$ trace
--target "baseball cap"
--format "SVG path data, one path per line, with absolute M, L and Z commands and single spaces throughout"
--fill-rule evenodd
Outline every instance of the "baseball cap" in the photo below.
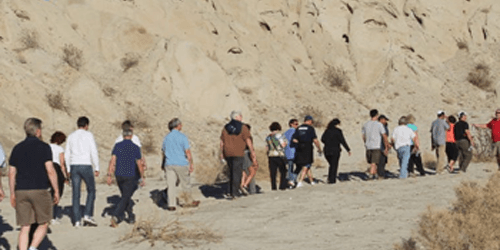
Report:
M 304 121 L 313 120 L 314 120 L 312 116 L 308 115 L 306 115 L 304 119 Z
M 446 113 L 442 110 L 438 110 L 440 111 L 437 111 L 437 115 L 440 116 Z
M 459 117 L 466 116 L 467 116 L 467 113 L 465 111 L 462 111 L 458 112 L 458 114 Z
M 390 121 L 388 117 L 383 114 L 379 116 L 378 120 L 384 119 L 388 121 Z

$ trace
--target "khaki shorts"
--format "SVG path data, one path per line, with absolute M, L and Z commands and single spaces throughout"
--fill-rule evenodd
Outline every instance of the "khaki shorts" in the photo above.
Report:
M 52 219 L 53 203 L 50 192 L 47 190 L 15 190 L 16 200 L 16 215 L 17 225 L 24 226 L 30 225 L 36 222 L 39 224 L 43 224 L 48 222 Z
M 380 149 L 375 149 L 371 150 L 367 150 L 366 153 L 366 158 L 368 163 L 371 164 L 378 164 L 380 160 L 381 153 Z
M 500 154 L 500 141 L 496 142 L 492 145 L 494 145 L 494 149 L 493 150 L 495 151 L 493 151 L 496 157 L 497 155 L 497 158 Z

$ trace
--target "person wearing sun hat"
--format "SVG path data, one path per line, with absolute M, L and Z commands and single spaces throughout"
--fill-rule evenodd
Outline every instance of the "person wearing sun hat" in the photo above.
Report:
M 466 170 L 472 158 L 472 150 L 471 146 L 474 147 L 474 142 L 472 136 L 470 132 L 468 123 L 466 121 L 467 117 L 467 113 L 461 110 L 458 114 L 459 122 L 457 122 L 454 128 L 454 132 L 457 146 L 459 151 L 459 168 L 462 172 L 466 172 Z
M 431 124 L 431 128 L 430 130 L 431 134 L 432 148 L 436 150 L 437 163 L 436 168 L 436 174 L 441 174 L 444 168 L 447 164 L 446 163 L 446 131 L 450 129 L 449 125 L 446 121 L 446 116 L 444 111 L 440 110 L 437 113 L 437 119 Z
M 491 129 L 492 138 L 494 145 L 494 152 L 495 152 L 499 169 L 500 171 L 500 109 L 495 110 L 495 118 L 492 119 L 489 123 L 485 124 L 473 124 L 474 127 L 483 128 L 487 128 Z

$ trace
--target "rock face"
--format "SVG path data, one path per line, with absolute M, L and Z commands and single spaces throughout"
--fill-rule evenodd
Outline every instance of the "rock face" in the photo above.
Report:
M 261 145 L 269 123 L 279 121 L 285 128 L 288 119 L 311 113 L 323 127 L 333 117 L 340 118 L 347 134 L 358 137 L 359 129 L 371 108 L 377 108 L 391 117 L 412 113 L 417 117 L 419 126 L 426 130 L 438 108 L 450 111 L 466 110 L 480 122 L 486 121 L 498 104 L 497 92 L 500 28 L 500 4 L 493 0 L 470 1 L 396 0 L 365 1 L 361 0 L 246 0 L 155 0 L 145 1 L 123 0 L 62 0 L 28 1 L 1 0 L 0 5 L 0 88 L 2 129 L 0 139 L 9 153 L 12 146 L 23 138 L 22 123 L 29 116 L 39 116 L 44 122 L 44 138 L 56 130 L 72 132 L 77 116 L 88 115 L 101 152 L 101 161 L 106 162 L 121 121 L 131 119 L 136 123 L 139 135 L 147 145 L 154 164 L 159 164 L 159 149 L 170 118 L 179 117 L 185 123 L 184 130 L 193 142 L 195 160 L 201 164 L 214 164 L 217 153 L 220 130 L 231 110 L 238 109 L 244 111 L 244 119 L 252 125 L 256 144 Z M 487 72 L 481 76 L 490 83 L 480 89 L 471 83 L 470 74 L 485 67 Z

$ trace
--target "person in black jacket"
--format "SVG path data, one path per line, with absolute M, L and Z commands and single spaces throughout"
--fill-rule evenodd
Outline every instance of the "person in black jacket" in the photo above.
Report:
M 335 118 L 328 124 L 327 129 L 323 134 L 321 140 L 325 145 L 323 151 L 327 160 L 329 164 L 328 179 L 328 183 L 332 184 L 336 183 L 337 174 L 338 170 L 338 166 L 340 155 L 341 149 L 340 145 L 342 144 L 347 151 L 350 157 L 351 154 L 350 149 L 345 139 L 341 129 L 337 127 L 340 123 L 339 119 Z

